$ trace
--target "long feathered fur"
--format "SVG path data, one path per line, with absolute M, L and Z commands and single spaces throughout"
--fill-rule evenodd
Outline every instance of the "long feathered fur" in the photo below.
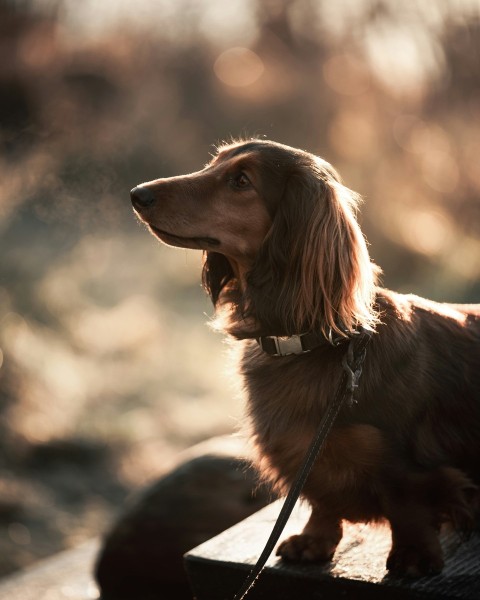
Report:
M 330 559 L 341 537 L 342 518 L 353 521 L 388 520 L 392 530 L 392 547 L 386 566 L 394 573 L 420 575 L 440 571 L 444 562 L 437 529 L 447 520 L 460 529 L 471 528 L 478 512 L 480 475 L 480 307 L 441 304 L 413 296 L 397 294 L 377 286 L 378 269 L 370 260 L 366 243 L 355 216 L 360 197 L 343 185 L 331 165 L 309 153 L 262 139 L 224 145 L 204 170 L 186 176 L 153 181 L 134 189 L 131 195 L 138 215 L 160 239 L 171 245 L 199 248 L 204 251 L 203 283 L 216 308 L 218 326 L 241 341 L 239 369 L 246 392 L 248 418 L 259 470 L 279 491 L 289 486 L 341 375 L 344 347 L 325 344 L 302 356 L 272 357 L 261 350 L 254 338 L 260 335 L 284 336 L 312 331 L 326 335 L 331 330 L 348 334 L 360 326 L 373 330 L 355 406 L 343 410 L 302 492 L 312 507 L 312 515 L 303 532 L 283 542 L 277 552 L 287 560 L 324 561 Z

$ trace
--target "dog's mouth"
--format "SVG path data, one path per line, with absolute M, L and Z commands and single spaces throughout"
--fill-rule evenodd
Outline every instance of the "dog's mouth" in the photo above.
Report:
M 185 237 L 176 235 L 158 228 L 151 224 L 147 224 L 149 228 L 155 236 L 165 243 L 172 246 L 190 248 L 197 248 L 202 249 L 206 246 L 220 246 L 220 240 L 207 236 Z

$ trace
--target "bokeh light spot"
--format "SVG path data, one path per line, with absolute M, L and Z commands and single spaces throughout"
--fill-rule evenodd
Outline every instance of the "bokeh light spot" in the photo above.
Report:
M 25 546 L 31 544 L 31 535 L 29 529 L 24 525 L 17 522 L 8 524 L 8 535 L 12 542 L 18 545 Z
M 329 140 L 332 146 L 341 157 L 354 161 L 360 161 L 373 155 L 378 149 L 378 138 L 374 121 L 370 118 L 360 112 L 356 112 L 352 110 L 339 111 L 337 118 L 334 118 L 329 128 Z
M 455 191 L 459 180 L 459 171 L 457 163 L 453 155 L 440 149 L 433 149 L 422 157 L 422 173 L 425 183 L 434 190 L 440 193 L 449 194 Z
M 264 71 L 264 64 L 260 57 L 254 52 L 248 48 L 234 47 L 223 52 L 219 55 L 214 64 L 214 71 L 219 80 L 226 85 L 234 87 L 245 87 L 254 83 L 260 78 Z
M 324 79 L 331 89 L 340 94 L 348 96 L 354 96 L 364 93 L 370 86 L 369 77 L 364 64 L 356 59 L 353 55 L 345 53 L 346 54 L 338 54 L 333 56 L 326 61 L 323 66 L 323 71 Z
M 402 229 L 403 238 L 406 245 L 421 254 L 428 255 L 435 255 L 439 253 L 445 245 L 447 245 L 452 233 L 451 223 L 447 216 L 439 211 L 434 211 L 424 209 L 405 213 Z

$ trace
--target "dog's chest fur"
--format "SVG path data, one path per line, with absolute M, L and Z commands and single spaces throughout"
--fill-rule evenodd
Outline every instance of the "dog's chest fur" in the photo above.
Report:
M 281 358 L 273 358 L 263 353 L 254 342 L 246 342 L 241 365 L 247 397 L 247 406 L 251 429 L 251 435 L 257 452 L 256 461 L 262 476 L 270 481 L 277 490 L 284 491 L 292 481 L 305 457 L 308 448 L 328 404 L 336 392 L 341 374 L 341 358 L 346 347 L 320 349 L 314 354 Z M 372 425 L 343 419 L 330 435 L 326 445 L 305 488 L 304 495 L 316 498 L 347 495 L 350 503 L 356 507 L 352 520 L 368 520 L 377 516 L 374 482 L 386 451 L 382 434 Z

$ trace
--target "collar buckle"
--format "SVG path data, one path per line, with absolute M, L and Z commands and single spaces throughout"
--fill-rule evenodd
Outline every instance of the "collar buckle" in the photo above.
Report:
M 274 342 L 276 351 L 275 356 L 287 356 L 293 354 L 302 354 L 308 351 L 303 348 L 300 334 L 292 336 L 287 336 L 283 337 L 271 336 L 272 341 Z
M 262 350 L 271 356 L 278 357 L 282 357 L 292 355 L 300 355 L 308 352 L 312 349 L 302 341 L 306 334 L 301 335 L 285 336 L 264 336 L 257 338 L 257 341 Z

